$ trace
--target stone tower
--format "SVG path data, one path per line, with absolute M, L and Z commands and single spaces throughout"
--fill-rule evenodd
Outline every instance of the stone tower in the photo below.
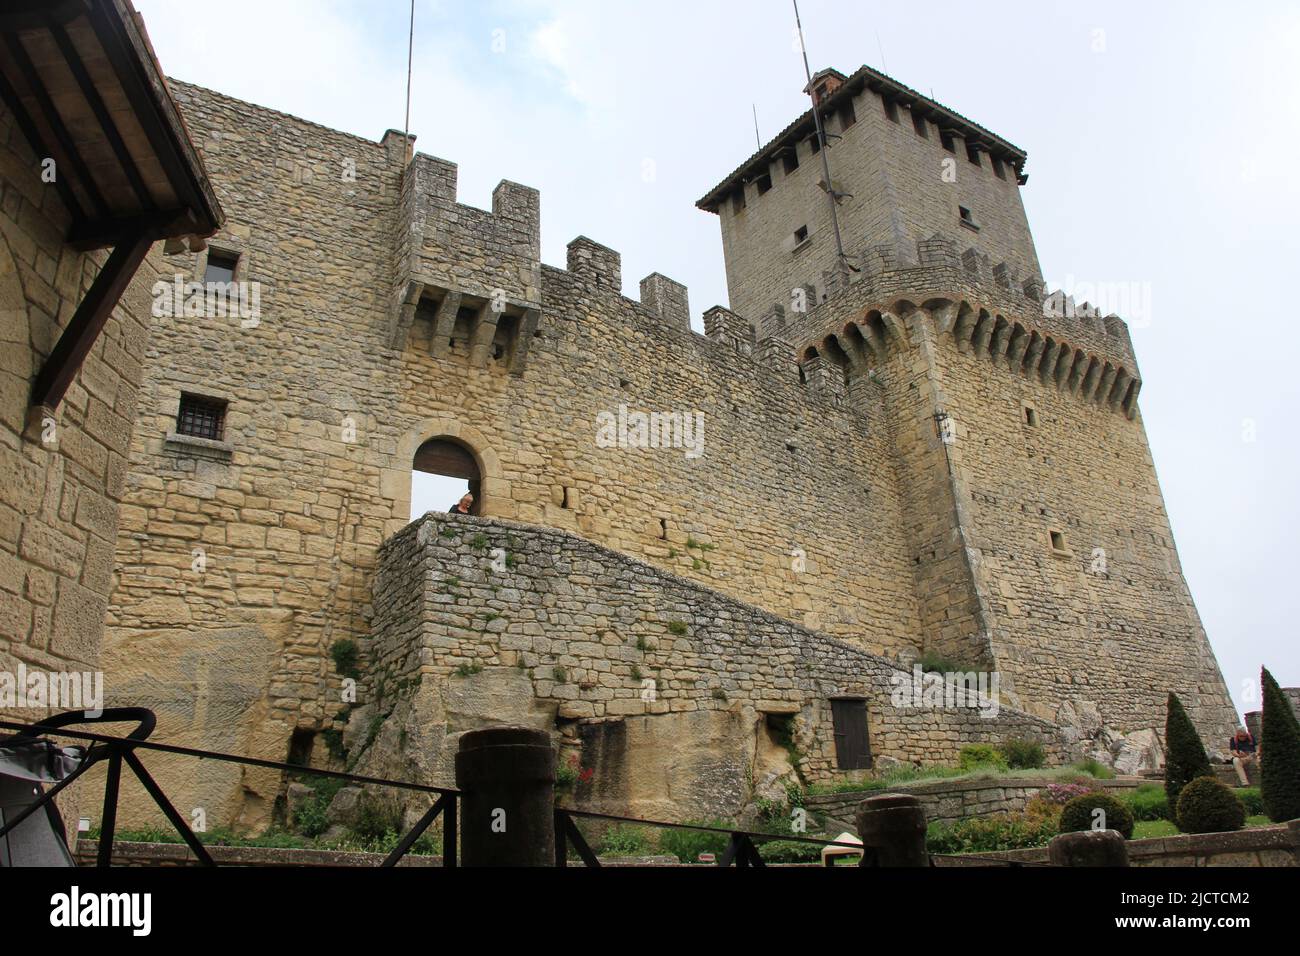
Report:
M 1027 181 L 1025 151 L 951 110 L 865 65 L 850 76 L 829 68 L 813 77 L 811 95 L 824 124 L 824 148 L 810 108 L 697 203 L 720 219 L 732 310 L 793 347 L 808 388 L 883 410 L 894 452 L 926 653 L 938 660 L 999 670 L 1014 702 L 1089 738 L 1158 725 L 1166 690 L 1182 694 L 1210 739 L 1221 738 L 1235 718 L 1230 698 L 1181 571 L 1137 404 L 1142 381 L 1124 320 L 1058 294 L 1047 296 L 1019 190 Z M 820 149 L 827 148 L 844 259 L 836 248 Z

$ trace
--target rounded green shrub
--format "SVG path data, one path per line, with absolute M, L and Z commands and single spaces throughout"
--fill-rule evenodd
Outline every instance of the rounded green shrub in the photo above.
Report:
M 1059 833 L 1075 832 L 1094 829 L 1108 829 L 1116 831 L 1131 840 L 1134 828 L 1134 815 L 1123 802 L 1104 792 L 1095 791 L 1071 799 L 1062 810 L 1059 826 Z
M 1046 759 L 1043 744 L 1036 740 L 1016 738 L 1005 741 L 1000 748 L 1008 766 L 1012 769 L 1037 769 L 1043 767 Z
M 1240 830 L 1244 824 L 1246 816 L 1245 809 L 1241 802 L 1227 786 L 1211 776 L 1203 776 L 1192 781 L 1183 788 L 1177 806 L 1177 826 L 1186 833 L 1214 833 Z
M 977 768 L 985 768 L 1007 770 L 1007 762 L 1002 753 L 994 746 L 987 744 L 964 745 L 959 752 L 959 765 L 962 770 L 973 770 Z

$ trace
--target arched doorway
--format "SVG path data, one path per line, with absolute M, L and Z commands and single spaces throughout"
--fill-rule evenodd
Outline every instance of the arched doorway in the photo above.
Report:
M 475 497 L 471 513 L 481 514 L 483 497 L 482 486 L 482 473 L 477 457 L 467 445 L 447 436 L 439 436 L 426 441 L 417 448 L 413 456 L 410 519 L 414 520 L 429 511 L 446 512 L 468 491 Z

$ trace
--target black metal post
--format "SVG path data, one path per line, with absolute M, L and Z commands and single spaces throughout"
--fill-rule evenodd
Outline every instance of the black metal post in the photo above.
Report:
M 97 867 L 105 868 L 111 865 L 122 764 L 122 749 L 118 746 L 113 746 L 110 754 L 105 789 L 100 835 L 97 858 Z

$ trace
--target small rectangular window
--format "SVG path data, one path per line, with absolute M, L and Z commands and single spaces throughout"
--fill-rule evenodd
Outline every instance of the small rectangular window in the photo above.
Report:
M 1031 427 L 1036 427 L 1038 423 L 1036 411 L 1034 408 L 1027 406 L 1024 409 L 1025 424 Z
M 783 169 L 785 174 L 788 175 L 798 169 L 800 164 L 797 152 L 794 146 L 790 146 L 783 155 Z
M 991 156 L 991 163 L 994 174 L 1000 179 L 1006 180 L 1005 164 L 999 157 Z
M 912 120 L 915 132 L 923 138 L 928 138 L 928 125 L 924 116 L 914 109 L 912 112 Z
M 1057 552 L 1067 552 L 1066 542 L 1064 533 L 1059 531 L 1050 531 L 1050 537 L 1052 549 Z
M 966 151 L 969 162 L 974 165 L 978 166 L 982 165 L 980 160 L 978 144 L 972 140 L 967 140 L 966 145 Z
M 841 131 L 845 131 L 851 127 L 857 122 L 855 109 L 851 100 L 844 103 L 840 108 L 838 112 Z
M 208 252 L 204 280 L 205 282 L 228 283 L 233 281 L 239 258 L 237 254 L 210 248 Z
M 205 397 L 188 393 L 182 393 L 176 428 L 177 434 L 222 442 L 224 434 L 224 421 L 228 403 L 224 400 Z
M 769 172 L 758 177 L 756 181 L 758 194 L 762 195 L 772 189 L 772 180 Z
M 975 225 L 972 212 L 969 208 L 963 206 L 959 206 L 959 213 L 961 221 L 965 224 L 970 225 Z
M 956 154 L 955 140 L 953 134 L 947 130 L 941 130 L 940 134 L 942 147 L 947 151 Z
M 858 699 L 854 700 L 836 699 L 830 701 L 831 706 L 837 769 L 843 770 L 868 769 L 873 767 L 869 741 L 865 700 Z
M 808 227 L 805 225 L 795 229 L 794 236 L 795 245 L 798 246 L 807 240 L 809 234 Z
M 819 153 L 821 149 L 820 139 L 818 135 L 814 134 L 808 141 L 810 150 L 813 154 Z
M 889 120 L 895 123 L 900 123 L 898 107 L 897 102 L 887 97 L 882 98 L 885 114 Z
M 746 199 L 744 185 L 739 185 L 732 194 L 732 207 L 733 213 L 738 213 L 746 208 Z

